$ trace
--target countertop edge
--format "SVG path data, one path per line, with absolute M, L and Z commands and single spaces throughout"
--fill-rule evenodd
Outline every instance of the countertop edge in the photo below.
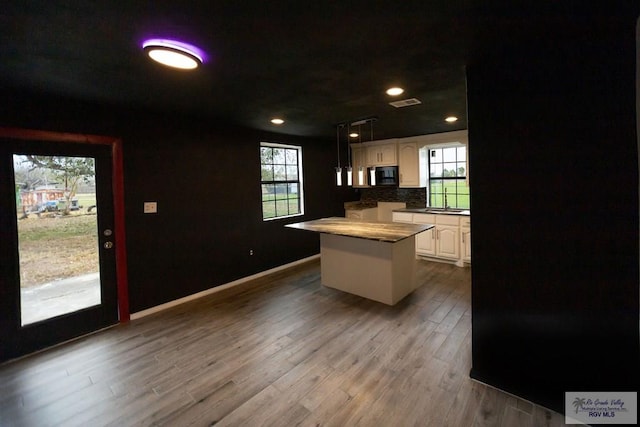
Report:
M 425 211 L 426 208 L 402 208 L 400 209 L 394 209 L 393 212 L 419 213 L 421 214 L 444 215 L 467 216 L 471 216 L 470 210 L 465 210 L 457 212 L 455 211 L 439 211 L 433 212 L 429 211 Z

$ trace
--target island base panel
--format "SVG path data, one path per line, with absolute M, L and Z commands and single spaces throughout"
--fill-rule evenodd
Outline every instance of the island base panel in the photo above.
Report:
M 416 277 L 415 240 L 413 236 L 394 243 L 384 242 L 344 236 L 325 234 L 321 234 L 321 277 L 323 285 L 390 305 L 394 305 L 416 288 Z

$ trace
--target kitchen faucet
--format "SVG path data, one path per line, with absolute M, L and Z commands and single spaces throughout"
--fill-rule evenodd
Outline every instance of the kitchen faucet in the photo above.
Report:
M 444 210 L 448 210 L 449 208 L 447 200 L 447 188 L 445 188 L 444 191 Z

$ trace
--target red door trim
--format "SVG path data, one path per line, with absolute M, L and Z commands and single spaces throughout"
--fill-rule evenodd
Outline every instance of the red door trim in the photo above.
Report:
M 0 127 L 0 138 L 9 138 L 26 140 L 50 141 L 89 144 L 110 145 L 112 150 L 112 159 L 115 235 L 117 243 L 116 249 L 116 270 L 119 318 L 120 323 L 128 322 L 130 318 L 127 272 L 126 243 L 124 199 L 124 192 L 122 140 L 119 138 L 97 135 L 68 133 L 16 128 Z

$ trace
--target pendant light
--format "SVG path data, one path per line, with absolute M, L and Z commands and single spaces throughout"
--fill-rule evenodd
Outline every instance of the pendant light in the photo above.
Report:
M 364 185 L 364 168 L 361 164 L 358 169 L 358 185 Z M 361 125 L 358 125 L 358 141 L 360 145 L 361 143 Z
M 337 131 L 337 139 L 336 137 L 337 143 L 337 167 L 335 168 L 336 178 L 336 185 L 338 186 L 342 186 L 342 170 L 340 164 L 340 150 L 339 141 L 340 129 L 340 125 L 337 125 L 336 129 Z
M 371 167 L 369 171 L 370 177 L 370 184 L 371 186 L 375 186 L 376 184 L 375 167 Z M 371 133 L 371 137 L 370 141 L 373 141 L 373 123 L 374 119 L 370 120 Z
M 347 134 L 346 142 L 347 140 L 348 158 L 348 165 L 346 169 L 347 173 L 347 186 L 352 186 L 353 184 L 353 170 L 351 164 L 351 149 L 349 144 L 348 143 L 348 136 L 350 132 L 350 126 L 349 128 L 348 126 L 346 136 Z

